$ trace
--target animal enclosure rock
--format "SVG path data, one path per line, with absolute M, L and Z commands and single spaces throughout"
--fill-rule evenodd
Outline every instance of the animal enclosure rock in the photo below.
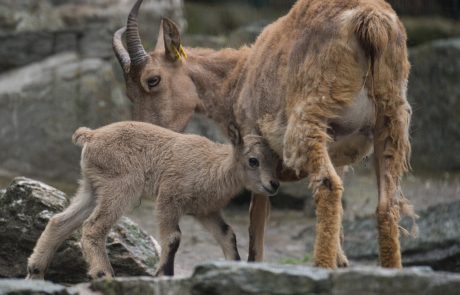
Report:
M 436 205 L 430 207 L 424 211 L 418 213 L 420 217 L 417 221 L 419 232 L 416 238 L 402 235 L 401 240 L 401 245 L 403 265 L 408 266 L 430 266 L 436 270 L 460 272 L 460 229 L 458 225 L 460 224 L 460 200 L 455 202 Z M 361 218 L 354 221 L 345 221 L 344 226 L 345 241 L 344 246 L 345 252 L 350 259 L 355 261 L 375 263 L 378 259 L 377 230 L 376 219 L 373 215 L 365 218 Z M 411 220 L 403 220 L 402 225 L 405 228 L 411 228 Z M 309 228 L 306 233 L 306 237 L 311 235 L 313 228 Z M 312 250 L 312 243 L 309 243 L 308 249 Z
M 460 275 L 434 272 L 426 268 L 412 268 L 400 270 L 385 269 L 373 267 L 355 267 L 338 270 L 329 270 L 310 267 L 267 264 L 254 264 L 230 262 L 216 262 L 198 266 L 191 277 L 155 278 L 142 277 L 118 278 L 108 281 L 95 281 L 70 287 L 66 287 L 45 282 L 27 282 L 11 280 L 0 280 L 0 292 L 5 289 L 4 294 L 14 294 L 19 291 L 31 293 L 34 291 L 41 294 L 123 294 L 184 295 L 207 295 L 212 294 L 229 295 L 250 294 L 283 295 L 296 294 L 301 295 L 316 294 L 330 295 L 383 294 L 430 294 L 456 295 L 460 286 Z
M 436 170 L 460 170 L 460 153 L 454 151 L 460 150 L 460 85 L 459 81 L 460 73 L 460 39 L 450 39 L 431 43 L 414 48 L 410 52 L 410 59 L 412 66 L 411 75 L 409 81 L 408 95 L 413 109 L 411 140 L 413 149 L 412 162 L 415 168 L 427 169 L 431 171 Z
M 69 203 L 68 197 L 62 192 L 43 183 L 25 178 L 19 177 L 14 179 L 3 195 L 0 193 L 0 254 L 0 277 L 25 277 L 27 261 L 37 240 L 48 222 L 53 215 L 62 211 Z M 110 260 L 117 276 L 153 275 L 159 260 L 159 248 L 157 242 L 128 218 L 122 218 L 120 222 L 113 228 L 108 237 L 107 246 Z M 87 281 L 86 270 L 86 265 L 82 256 L 79 240 L 79 232 L 72 235 L 58 250 L 45 278 L 56 282 L 73 283 Z
M 41 62 L 32 64 L 23 68 L 3 73 L 0 77 L 0 142 L 0 169 L 12 175 L 23 175 L 74 181 L 79 177 L 79 164 L 80 149 L 72 144 L 71 137 L 74 131 L 80 126 L 97 127 L 111 122 L 125 120 L 130 118 L 129 101 L 124 97 L 123 90 L 117 83 L 110 63 L 98 58 L 79 58 L 76 53 L 64 53 L 47 58 Z
M 19 1 L 3 1 L 0 5 L 0 72 L 41 60 L 49 56 L 68 50 L 75 51 L 86 57 L 113 58 L 111 43 L 112 35 L 116 29 L 124 25 L 133 1 L 117 0 L 99 0 L 95 1 L 73 0 L 43 0 L 37 1 L 21 0 Z M 182 0 L 151 0 L 144 4 L 141 14 L 144 32 L 151 37 L 158 31 L 161 17 L 165 16 L 174 19 L 181 27 L 185 25 L 182 9 Z

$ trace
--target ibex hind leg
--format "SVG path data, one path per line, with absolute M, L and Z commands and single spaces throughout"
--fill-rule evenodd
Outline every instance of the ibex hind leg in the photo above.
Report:
M 391 101 L 378 101 L 374 148 L 375 152 L 375 165 L 377 178 L 379 199 L 378 203 L 377 212 L 379 238 L 380 260 L 381 265 L 385 267 L 401 267 L 401 258 L 399 240 L 399 228 L 398 224 L 400 216 L 401 209 L 411 209 L 411 206 L 401 193 L 400 180 L 404 172 L 408 170 L 409 166 L 410 147 L 409 136 L 409 124 L 411 113 L 410 107 L 405 97 L 404 90 L 394 92 L 394 87 L 390 87 L 385 94 L 385 98 L 391 99 Z M 405 210 L 405 212 L 415 216 L 411 210 Z M 380 100 L 380 94 L 378 94 L 375 99 Z
M 83 179 L 74 198 L 72 200 L 70 205 L 62 212 L 52 217 L 37 242 L 32 254 L 28 260 L 27 273 L 27 279 L 43 279 L 46 271 L 56 251 L 61 244 L 65 240 L 77 229 L 81 226 L 83 222 L 90 214 L 94 208 L 95 202 L 92 189 L 87 180 Z

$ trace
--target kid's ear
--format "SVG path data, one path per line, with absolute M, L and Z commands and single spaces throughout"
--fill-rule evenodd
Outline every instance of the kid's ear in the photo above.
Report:
M 228 133 L 231 143 L 235 146 L 240 146 L 244 143 L 243 142 L 239 129 L 235 123 L 234 122 L 230 122 L 228 126 Z

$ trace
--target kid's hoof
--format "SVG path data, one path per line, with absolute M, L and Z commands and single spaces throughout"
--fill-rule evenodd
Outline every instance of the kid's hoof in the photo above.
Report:
M 89 273 L 88 276 L 88 277 L 90 280 L 103 279 L 110 279 L 114 276 L 104 271 L 99 271 L 94 274 Z
M 43 280 L 44 278 L 44 272 L 41 272 L 39 268 L 31 266 L 30 265 L 27 269 L 28 274 L 27 275 L 25 279 L 30 280 L 34 279 L 37 280 Z

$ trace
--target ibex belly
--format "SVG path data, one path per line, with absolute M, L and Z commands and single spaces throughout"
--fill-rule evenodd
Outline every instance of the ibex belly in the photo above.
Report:
M 329 153 L 332 161 L 336 167 L 352 164 L 361 160 L 372 151 L 373 141 L 373 130 L 375 119 L 375 114 L 373 102 L 367 95 L 366 91 L 362 90 L 357 96 L 353 104 L 344 109 L 339 117 L 332 119 L 329 123 L 329 127 L 328 132 L 333 140 L 328 147 Z M 260 129 L 264 137 L 267 138 L 273 150 L 282 158 L 283 154 L 283 139 L 287 124 L 287 120 L 281 112 L 275 115 L 265 115 L 259 122 Z

